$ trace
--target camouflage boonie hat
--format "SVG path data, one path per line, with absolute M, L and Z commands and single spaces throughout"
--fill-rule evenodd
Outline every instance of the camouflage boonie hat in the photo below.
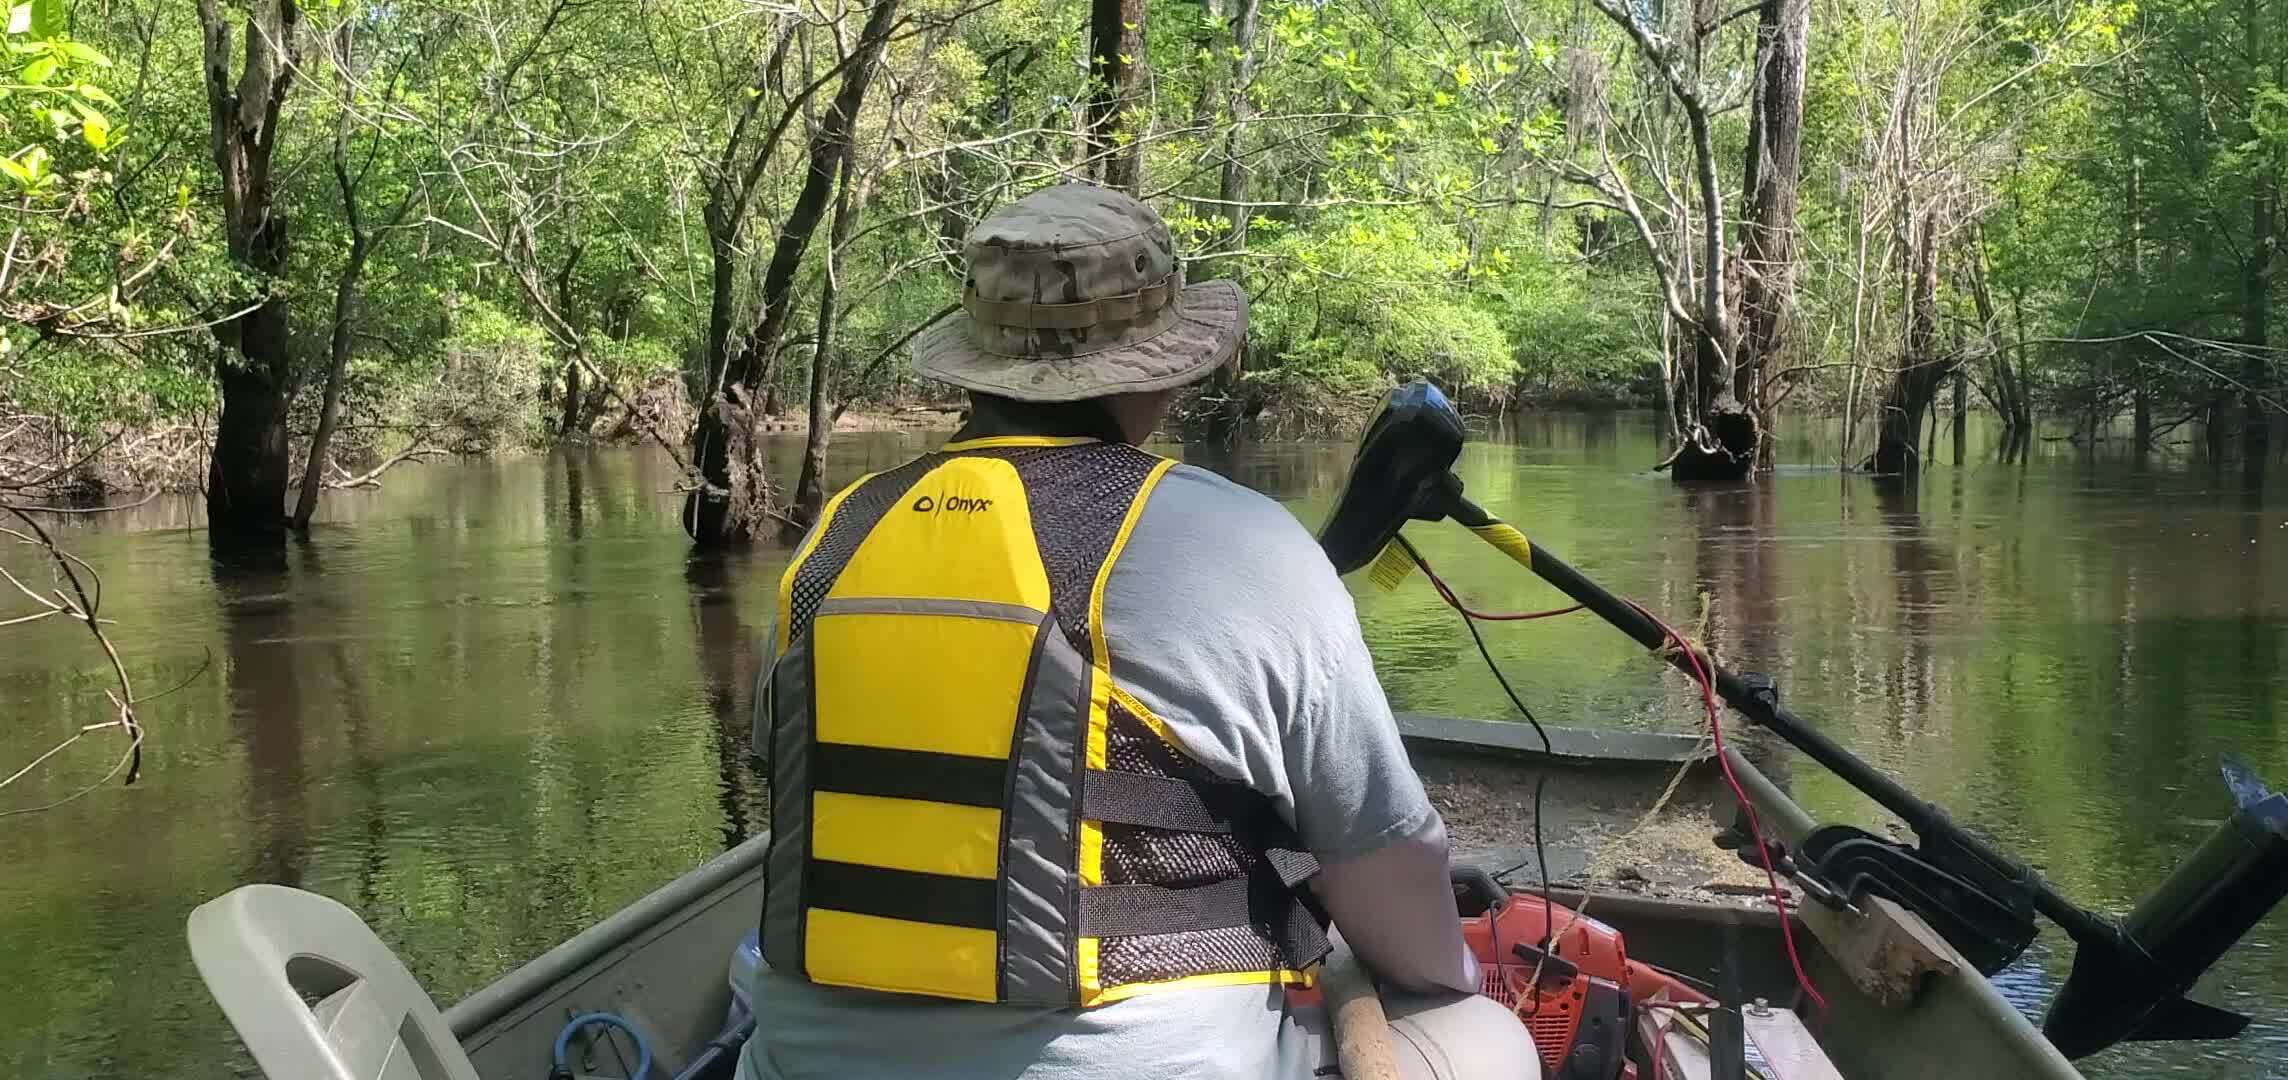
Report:
M 977 225 L 966 240 L 963 308 L 918 334 L 912 347 L 914 365 L 922 374 L 971 390 L 1027 401 L 1057 402 L 1178 387 L 1202 378 L 1233 357 L 1245 327 L 1246 298 L 1235 282 L 1222 280 L 1186 285 L 1168 228 L 1152 209 L 1126 194 L 1088 184 L 1070 183 L 1043 189 L 1000 209 Z

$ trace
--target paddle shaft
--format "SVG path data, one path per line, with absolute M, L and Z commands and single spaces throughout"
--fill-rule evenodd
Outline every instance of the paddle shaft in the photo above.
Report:
M 1629 601 L 1610 592 L 1538 545 L 1506 544 L 1488 539 L 1536 575 L 1689 676 L 1695 674 L 1692 656 L 1709 675 L 1716 693 L 1736 711 L 1771 731 L 1908 823 L 1919 835 L 1940 837 L 2031 884 L 2036 908 L 2077 941 L 2114 943 L 2118 934 L 2112 923 L 2072 903 L 2024 864 L 1955 824 L 1942 809 L 1924 800 L 1818 731 L 1779 703 L 1776 688 L 1767 680 L 1753 683 L 1723 667 L 1695 644 L 1674 641 L 1656 619 Z M 1480 530 L 1499 523 L 1466 499 L 1453 516 L 1464 525 Z
M 1388 1021 L 1371 977 L 1346 947 L 1331 953 L 1320 971 L 1319 984 L 1336 1044 L 1337 1060 L 1343 1080 L 1402 1080 L 1393 1052 Z

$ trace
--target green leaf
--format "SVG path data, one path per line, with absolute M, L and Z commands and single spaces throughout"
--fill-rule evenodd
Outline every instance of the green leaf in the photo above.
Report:
M 100 87 L 87 83 L 80 83 L 75 86 L 75 91 L 84 99 L 101 104 L 116 107 L 119 103 Z
M 184 211 L 188 209 L 191 199 L 191 190 L 186 182 L 178 185 L 177 198 L 177 211 Z
M 90 148 L 99 153 L 109 150 L 111 131 L 108 120 L 100 114 L 87 110 L 82 116 L 81 135 Z
M 78 62 L 99 67 L 109 67 L 113 63 L 108 56 L 93 47 L 79 41 L 65 41 L 58 46 L 67 56 Z
M 35 36 L 46 38 L 58 37 L 65 32 L 65 14 L 63 0 L 30 0 L 30 32 Z
M 45 85 L 60 65 L 55 55 L 51 54 L 41 56 L 33 60 L 22 68 L 19 74 L 23 82 L 36 86 Z
M 0 171 L 23 187 L 28 189 L 34 186 L 34 178 L 26 168 L 11 158 L 0 158 Z

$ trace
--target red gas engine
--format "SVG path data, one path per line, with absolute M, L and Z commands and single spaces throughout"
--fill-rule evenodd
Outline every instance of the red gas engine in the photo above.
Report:
M 1626 1053 L 1639 1004 L 1655 1000 L 1705 1004 L 1712 999 L 1687 984 L 1644 963 L 1629 960 L 1619 931 L 1573 909 L 1526 894 L 1501 895 L 1498 890 L 1475 905 L 1465 902 L 1464 911 L 1483 905 L 1483 912 L 1463 919 L 1464 938 L 1481 966 L 1481 993 L 1511 1007 L 1528 1026 L 1548 1080 L 1635 1080 L 1637 1073 Z

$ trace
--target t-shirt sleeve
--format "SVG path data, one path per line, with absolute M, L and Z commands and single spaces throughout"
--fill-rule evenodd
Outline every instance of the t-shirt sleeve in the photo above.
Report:
M 1349 594 L 1307 530 L 1279 504 L 1205 470 L 1180 465 L 1161 479 L 1108 583 L 1105 610 L 1115 679 L 1161 717 L 1187 752 L 1218 773 L 1250 784 L 1274 800 L 1322 862 L 1346 859 L 1388 844 L 1440 832 L 1440 823 L 1406 754 L 1367 651 Z
M 1443 833 L 1438 818 L 1408 757 L 1361 634 L 1352 601 L 1322 555 L 1297 569 L 1298 586 L 1313 597 L 1302 617 L 1309 624 L 1309 666 L 1282 734 L 1287 775 L 1295 795 L 1295 821 L 1300 834 L 1324 863 L 1351 858 L 1403 840 Z M 1310 555 L 1320 556 L 1314 543 Z
M 1368 968 L 1403 989 L 1468 991 L 1475 987 L 1448 882 L 1445 829 L 1407 755 L 1364 642 L 1351 597 L 1311 536 L 1282 506 L 1211 473 L 1181 466 L 1164 476 L 1107 583 L 1105 614 L 1115 680 L 1157 714 L 1185 751 L 1218 774 L 1250 784 L 1273 800 L 1323 866 L 1314 887 L 1343 937 Z

